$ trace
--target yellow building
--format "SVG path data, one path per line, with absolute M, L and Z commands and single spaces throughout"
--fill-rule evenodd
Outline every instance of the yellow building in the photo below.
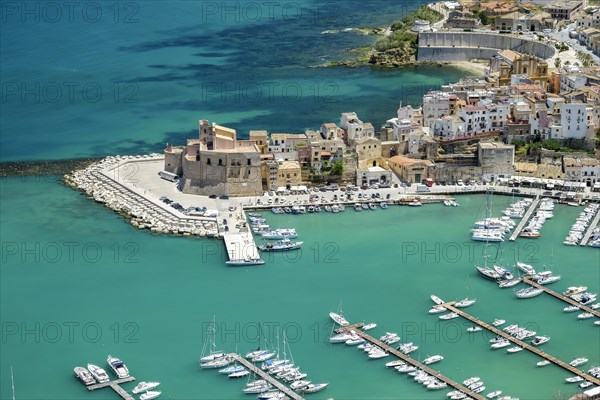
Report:
M 295 160 L 290 160 L 286 161 L 279 161 L 277 171 L 277 183 L 278 187 L 285 187 L 289 189 L 292 186 L 298 186 L 302 184 L 301 175 L 301 169 L 299 161 Z
M 547 62 L 531 55 L 526 54 L 522 54 L 516 56 L 512 61 L 512 66 L 505 62 L 500 65 L 498 82 L 500 86 L 507 86 L 511 84 L 511 77 L 514 75 L 523 75 L 535 83 L 539 83 L 543 89 L 547 90 L 550 79 L 548 71 L 548 66 Z

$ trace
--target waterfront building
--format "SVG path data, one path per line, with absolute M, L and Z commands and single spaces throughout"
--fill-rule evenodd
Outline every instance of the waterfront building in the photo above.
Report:
M 573 157 L 563 156 L 563 168 L 566 180 L 585 183 L 589 187 L 594 186 L 595 182 L 600 182 L 600 160 L 589 157 L 580 158 L 582 157 Z
M 468 106 L 464 107 L 459 111 L 459 115 L 462 121 L 464 122 L 465 136 L 479 135 L 485 133 L 501 133 L 503 132 L 508 120 L 509 108 L 509 104 L 490 104 L 492 105 L 474 106 Z
M 277 187 L 284 187 L 289 190 L 293 186 L 298 186 L 302 184 L 302 180 L 300 163 L 296 160 L 277 160 Z
M 560 121 L 561 127 L 561 135 L 560 139 L 567 139 L 571 138 L 582 139 L 586 138 L 589 139 L 594 139 L 594 131 L 592 106 L 584 103 L 563 103 L 561 109 L 561 117 Z
M 326 140 L 324 139 L 311 141 L 309 145 L 310 165 L 315 170 L 319 171 L 324 167 L 329 167 L 337 160 L 343 160 L 344 153 L 346 149 L 346 146 L 342 139 L 335 137 L 337 138 Z
M 524 14 L 517 11 L 494 18 L 494 24 L 495 28 L 500 31 L 522 31 L 539 32 L 544 29 L 553 27 L 553 19 L 549 13 L 545 12 L 533 14 Z
M 339 133 L 338 133 L 340 129 L 335 123 L 324 123 L 323 125 L 322 123 L 320 130 L 320 134 L 323 139 L 334 139 L 339 137 Z
M 356 185 L 362 187 L 377 185 L 379 187 L 390 187 L 392 180 L 392 171 L 383 168 L 379 166 L 373 166 L 371 167 L 365 167 L 357 169 L 356 178 Z
M 431 161 L 427 160 L 410 158 L 402 155 L 398 155 L 387 160 L 388 167 L 404 182 L 416 183 L 420 183 L 429 177 L 429 168 L 435 164 Z
M 480 142 L 478 145 L 478 163 L 481 168 L 483 173 L 482 178 L 489 181 L 498 179 L 499 178 L 510 178 L 514 172 L 514 161 L 515 149 L 514 145 L 508 145 L 496 142 Z

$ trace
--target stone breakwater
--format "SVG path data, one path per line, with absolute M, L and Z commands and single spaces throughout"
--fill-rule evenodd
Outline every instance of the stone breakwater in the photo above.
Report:
M 76 159 L 49 161 L 26 161 L 4 162 L 0 163 L 0 177 L 17 176 L 29 176 L 52 175 L 64 175 L 74 170 L 84 168 L 93 163 L 98 162 L 101 158 L 84 158 L 80 159 Z
M 130 221 L 132 225 L 140 229 L 147 229 L 155 233 L 168 234 L 179 236 L 219 237 L 219 230 L 216 218 L 188 216 L 156 201 L 137 193 L 133 190 L 120 182 L 111 178 L 109 172 L 126 163 L 149 159 L 152 155 L 130 157 L 107 157 L 82 169 L 76 170 L 64 176 L 65 183 L 74 188 L 81 191 L 94 200 L 117 212 Z

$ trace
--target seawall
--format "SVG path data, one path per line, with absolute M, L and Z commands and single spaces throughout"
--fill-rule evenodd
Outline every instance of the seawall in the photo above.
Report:
M 474 59 L 489 59 L 499 51 L 508 49 L 523 53 L 530 54 L 543 59 L 551 58 L 555 53 L 554 47 L 538 42 L 510 35 L 478 32 L 425 32 L 419 34 L 417 57 L 417 61 L 446 61 L 450 62 L 461 61 L 468 61 Z

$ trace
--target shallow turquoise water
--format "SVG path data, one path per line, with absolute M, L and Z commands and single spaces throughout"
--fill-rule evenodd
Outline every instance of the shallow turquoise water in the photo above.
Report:
M 197 367 L 208 322 L 216 315 L 220 349 L 245 352 L 257 347 L 257 324 L 262 323 L 272 339 L 278 327 L 286 331 L 294 359 L 313 380 L 331 382 L 329 389 L 310 398 L 363 399 L 441 399 L 445 392 L 428 392 L 408 378 L 385 369 L 382 361 L 369 361 L 356 349 L 326 344 L 332 326 L 326 314 L 341 302 L 349 321 L 378 322 L 374 337 L 391 330 L 421 346 L 414 356 L 420 359 L 438 353 L 446 358 L 434 367 L 448 376 L 461 381 L 472 375 L 482 376 L 491 391 L 498 388 L 523 399 L 564 398 L 576 389 L 563 381 L 569 375 L 556 367 L 535 368 L 536 357 L 525 352 L 512 355 L 488 349 L 487 334 L 467 335 L 463 320 L 442 322 L 427 314 L 433 293 L 445 299 L 478 298 L 468 312 L 488 321 L 498 318 L 528 326 L 553 338 L 543 349 L 566 361 L 582 355 L 591 359 L 587 366 L 600 364 L 600 329 L 590 321 L 578 321 L 575 315 L 562 313 L 563 304 L 547 296 L 518 301 L 510 289 L 501 290 L 476 275 L 473 264 L 482 262 L 482 246 L 468 241 L 468 231 L 476 215 L 482 213 L 483 196 L 459 197 L 460 207 L 448 209 L 438 204 L 419 208 L 393 207 L 387 210 L 296 216 L 267 216 L 272 226 L 295 227 L 305 243 L 300 253 L 276 254 L 263 267 L 233 268 L 224 266 L 222 242 L 212 240 L 173 238 L 136 230 L 112 212 L 50 179 L 12 179 L 1 181 L 1 206 L 2 266 L 0 272 L 0 307 L 3 333 L 0 378 L 1 398 L 10 398 L 10 365 L 14 368 L 17 399 L 117 399 L 116 395 L 105 390 L 89 394 L 72 376 L 73 366 L 93 362 L 103 365 L 108 353 L 122 357 L 138 380 L 159 380 L 166 399 L 242 399 L 241 383 Z M 599 253 L 597 249 L 562 246 L 562 241 L 580 209 L 557 205 L 554 218 L 543 227 L 541 239 L 502 245 L 501 257 L 508 266 L 515 258 L 560 272 L 564 279 L 552 286 L 558 291 L 572 285 L 587 284 L 594 293 L 600 288 Z M 494 197 L 495 210 L 513 200 L 509 197 Z

